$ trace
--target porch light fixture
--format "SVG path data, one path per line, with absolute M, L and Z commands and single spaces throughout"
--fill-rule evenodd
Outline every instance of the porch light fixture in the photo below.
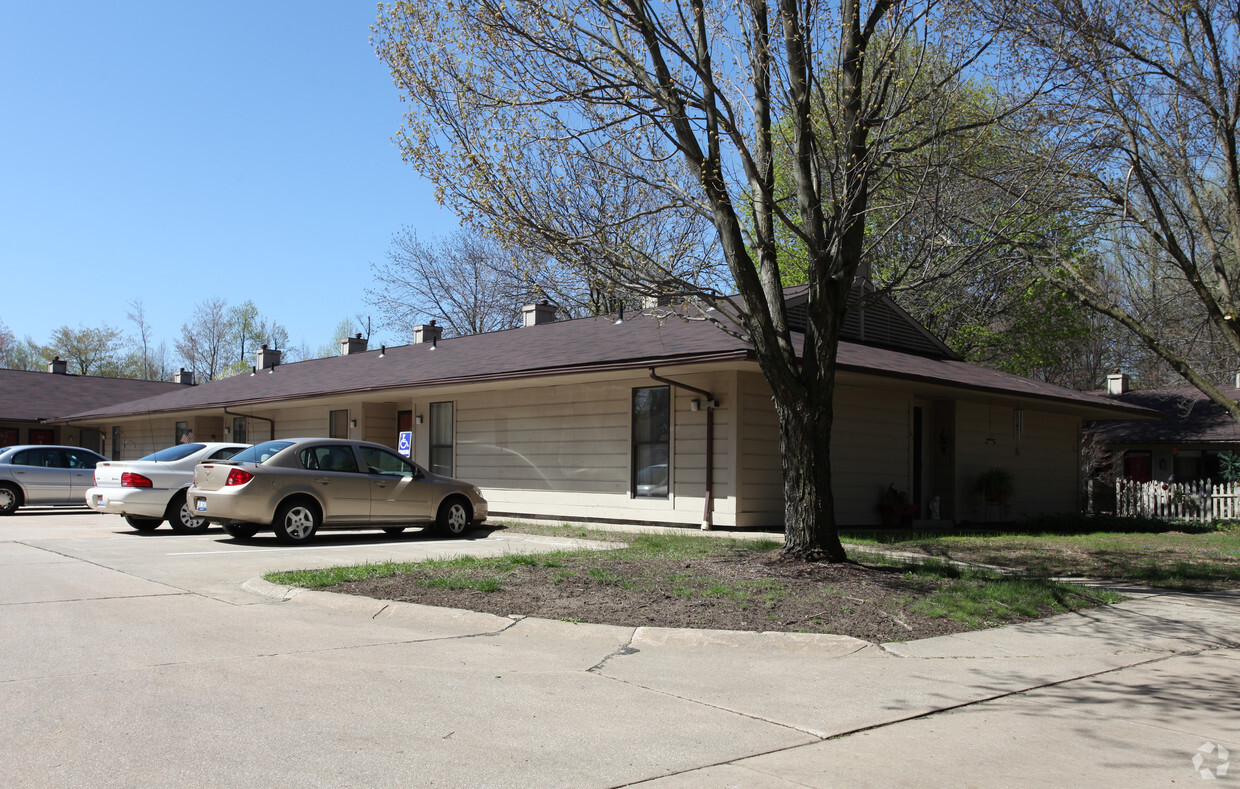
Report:
M 423 424 L 423 416 L 419 414 L 415 416 L 415 424 Z

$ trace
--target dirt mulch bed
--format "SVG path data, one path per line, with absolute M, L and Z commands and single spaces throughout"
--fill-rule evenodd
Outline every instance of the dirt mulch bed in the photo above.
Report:
M 408 575 L 348 582 L 330 590 L 382 599 L 471 610 L 505 616 L 515 615 L 633 627 L 644 626 L 732 630 L 827 633 L 845 635 L 879 643 L 918 639 L 978 629 L 971 625 L 945 617 L 931 618 L 910 608 L 934 588 L 950 582 L 931 578 L 908 578 L 899 570 L 855 564 L 824 564 L 787 561 L 772 553 L 737 557 L 718 557 L 692 560 L 652 559 L 614 561 L 599 565 L 537 566 L 520 565 L 503 574 L 498 591 L 428 586 L 423 582 L 436 574 Z M 1029 618 L 1014 616 L 987 625 L 1009 624 Z

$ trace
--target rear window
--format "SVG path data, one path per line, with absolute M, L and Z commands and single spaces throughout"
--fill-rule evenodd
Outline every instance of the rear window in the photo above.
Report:
M 267 441 L 253 446 L 240 452 L 228 459 L 234 461 L 241 462 L 262 463 L 284 449 L 294 444 L 289 441 Z
M 141 458 L 142 461 L 148 461 L 167 462 L 180 460 L 205 448 L 206 444 L 196 443 L 186 443 L 163 449 Z

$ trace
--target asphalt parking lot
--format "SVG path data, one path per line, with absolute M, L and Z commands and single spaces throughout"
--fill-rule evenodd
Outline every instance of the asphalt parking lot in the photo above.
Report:
M 412 530 L 396 539 L 376 532 L 326 534 L 309 546 L 233 542 L 216 529 L 201 535 L 137 534 L 115 516 L 31 509 L 0 520 L 0 786 L 433 786 L 714 787 L 1172 785 L 1231 780 L 1230 753 L 1239 753 L 1240 597 L 1234 594 L 1191 596 L 1139 591 L 1119 606 L 978 633 L 881 645 L 843 637 L 626 628 L 486 615 L 275 587 L 257 578 L 269 570 L 369 561 L 551 549 L 567 541 L 494 532 L 459 540 L 429 539 Z

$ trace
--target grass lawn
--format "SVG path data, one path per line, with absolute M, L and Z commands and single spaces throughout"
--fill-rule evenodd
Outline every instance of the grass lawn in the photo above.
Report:
M 1121 600 L 1115 593 L 1041 579 L 1010 578 L 941 561 L 902 562 L 861 560 L 860 564 L 830 565 L 781 561 L 777 542 L 728 539 L 686 531 L 652 534 L 630 534 L 571 527 L 535 527 L 513 524 L 506 529 L 610 541 L 616 548 L 412 563 L 386 563 L 272 574 L 267 579 L 275 583 L 345 592 L 386 599 L 470 609 L 503 615 L 519 615 L 629 626 L 698 627 L 712 629 L 836 633 L 876 641 L 913 639 L 1017 622 Z
M 1228 523 L 1216 530 L 1197 524 L 1168 524 L 1160 522 L 1073 518 L 1052 520 L 1048 519 L 989 532 L 882 530 L 861 530 L 844 532 L 842 539 L 859 545 L 920 554 L 940 559 L 1009 567 L 1035 577 L 1086 577 L 1191 591 L 1240 589 L 1240 528 Z

